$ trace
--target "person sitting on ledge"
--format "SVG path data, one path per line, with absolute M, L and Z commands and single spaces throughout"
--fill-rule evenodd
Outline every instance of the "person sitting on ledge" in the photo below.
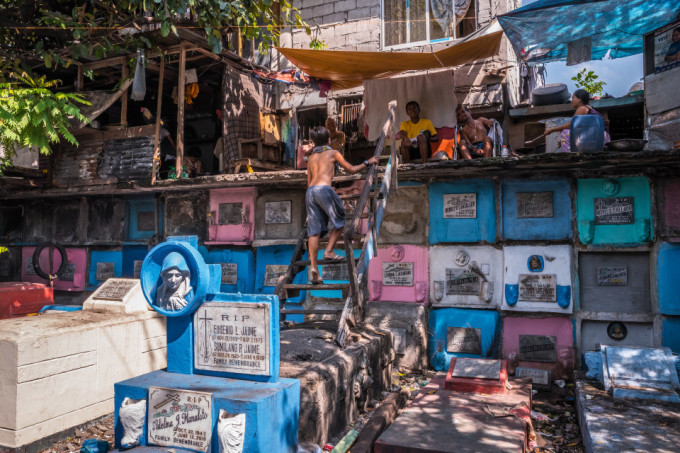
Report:
M 398 135 L 401 139 L 401 144 L 400 151 L 404 164 L 416 159 L 420 156 L 422 163 L 426 162 L 430 154 L 430 146 L 429 142 L 434 142 L 438 141 L 437 132 L 430 120 L 420 118 L 420 109 L 419 104 L 415 101 L 411 101 L 406 104 L 406 111 L 410 120 L 401 122 Z
M 493 144 L 488 134 L 487 130 L 493 127 L 493 121 L 482 117 L 473 119 L 468 109 L 462 105 L 458 105 L 456 109 L 456 115 L 460 133 L 460 151 L 463 159 L 482 158 L 487 158 L 492 156 L 493 150 Z

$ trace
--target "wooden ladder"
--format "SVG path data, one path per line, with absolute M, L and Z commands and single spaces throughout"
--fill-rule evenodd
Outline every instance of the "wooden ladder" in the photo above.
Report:
M 347 216 L 348 220 L 345 225 L 342 238 L 337 245 L 345 248 L 345 260 L 318 260 L 318 265 L 331 264 L 346 264 L 348 269 L 349 282 L 332 284 L 294 284 L 293 280 L 298 273 L 304 271 L 310 260 L 302 260 L 306 247 L 307 234 L 306 221 L 300 234 L 287 272 L 278 281 L 274 293 L 280 297 L 280 312 L 281 316 L 288 314 L 340 314 L 338 329 L 336 340 L 341 347 L 345 346 L 351 328 L 360 327 L 363 322 L 364 310 L 367 293 L 368 262 L 377 254 L 377 238 L 385 208 L 392 188 L 397 189 L 397 161 L 395 117 L 396 101 L 391 101 L 388 106 L 389 112 L 373 155 L 379 157 L 383 152 L 385 141 L 389 135 L 392 140 L 390 158 L 382 175 L 382 182 L 378 190 L 373 190 L 374 185 L 378 187 L 378 165 L 371 165 L 365 177 L 361 193 L 354 195 L 342 195 L 341 199 L 358 199 L 353 212 Z M 300 289 L 317 291 L 342 290 L 345 301 L 343 310 L 319 309 L 285 309 L 284 304 L 287 296 L 299 293 Z M 368 218 L 368 230 L 365 235 L 357 234 L 361 220 Z M 354 250 L 361 246 L 360 258 L 347 259 L 354 256 Z

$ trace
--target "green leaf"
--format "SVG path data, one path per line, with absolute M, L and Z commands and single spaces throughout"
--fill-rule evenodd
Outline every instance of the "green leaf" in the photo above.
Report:
M 48 53 L 47 52 L 44 56 L 44 59 L 45 65 L 47 68 L 51 68 L 52 62 L 52 56 Z
M 161 35 L 164 37 L 168 36 L 170 29 L 170 25 L 168 21 L 166 20 L 165 19 L 162 23 L 161 28 Z

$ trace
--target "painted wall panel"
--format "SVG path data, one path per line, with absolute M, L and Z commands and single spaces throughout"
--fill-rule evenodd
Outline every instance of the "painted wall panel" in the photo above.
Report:
M 394 191 L 390 194 L 383 218 L 378 237 L 378 244 L 406 244 L 423 245 L 427 244 L 429 209 L 429 200 L 427 186 L 421 184 L 412 186 L 400 182 L 398 191 Z
M 659 306 L 660 313 L 668 315 L 680 315 L 680 275 L 679 271 L 680 267 L 680 245 L 675 245 L 667 243 L 663 243 L 659 248 L 657 265 Z
M 134 278 L 139 278 L 142 263 L 149 250 L 148 245 L 129 245 L 123 247 L 122 251 L 123 255 L 123 277 Z
M 503 291 L 503 252 L 491 246 L 464 246 L 432 246 L 429 251 L 430 287 L 430 300 L 433 307 L 463 307 L 496 309 L 500 305 Z
M 210 222 L 208 238 L 210 243 L 221 243 L 247 245 L 252 243 L 254 235 L 255 211 L 255 200 L 257 193 L 257 189 L 253 187 L 225 189 L 210 190 L 209 213 Z
M 377 256 L 370 261 L 368 273 L 369 289 L 369 301 L 427 303 L 429 282 L 428 273 L 428 248 L 411 245 L 397 245 L 384 248 L 379 248 Z
M 662 228 L 665 229 L 665 234 L 671 237 L 676 237 L 680 236 L 680 180 L 674 180 L 670 181 L 665 181 L 663 185 L 663 192 L 661 197 L 660 197 L 663 203 L 663 209 L 660 210 L 663 217 L 663 223 Z
M 652 323 L 637 323 L 625 322 L 621 323 L 625 331 L 625 338 L 617 339 L 610 337 L 610 333 L 617 336 L 614 332 L 616 326 L 610 321 L 583 321 L 581 327 L 581 347 L 580 354 L 599 349 L 599 345 L 622 346 L 630 346 L 653 347 L 653 327 Z
M 494 242 L 496 237 L 495 189 L 493 180 L 470 179 L 462 181 L 432 183 L 429 188 L 430 222 L 429 243 L 434 244 L 450 242 L 477 242 L 481 241 Z
M 518 180 L 504 181 L 501 186 L 502 202 L 502 230 L 504 239 L 527 240 L 553 240 L 566 239 L 572 237 L 571 220 L 572 216 L 570 190 L 570 185 L 567 180 L 556 179 L 548 181 Z
M 628 313 L 651 313 L 649 253 L 579 253 L 579 273 L 580 309 L 586 311 Z
M 572 298 L 572 285 L 571 272 L 572 268 L 571 247 L 567 245 L 555 245 L 551 246 L 509 246 L 504 248 L 504 262 L 505 270 L 504 279 L 503 310 L 535 312 L 572 313 L 573 309 Z
M 664 318 L 662 321 L 662 346 L 668 347 L 676 354 L 680 354 L 680 318 Z
M 280 190 L 264 192 L 256 199 L 255 218 L 255 239 L 271 240 L 276 239 L 297 239 L 303 226 L 306 217 L 305 200 L 305 190 Z
M 502 345 L 502 357 L 507 359 L 516 366 L 545 369 L 551 371 L 554 377 L 566 378 L 571 375 L 574 365 L 574 353 L 573 328 L 571 320 L 565 317 L 530 318 L 524 317 L 504 317 L 503 322 Z
M 452 357 L 496 358 L 498 353 L 501 324 L 500 314 L 496 311 L 449 308 L 440 308 L 430 310 L 429 331 L 429 343 L 428 347 L 430 363 L 435 370 L 442 371 L 447 370 Z
M 342 261 L 336 264 L 319 265 L 319 268 L 322 280 L 326 283 L 336 284 L 337 283 L 349 283 L 348 268 L 346 262 Z M 325 291 L 310 291 L 310 295 L 314 297 L 331 298 L 342 298 L 342 290 Z M 344 249 L 335 249 L 334 252 L 340 256 L 346 256 L 346 253 Z M 354 257 L 357 258 L 361 255 L 361 249 L 354 249 Z M 324 250 L 319 250 L 317 257 L 320 261 L 323 257 Z
M 220 291 L 226 293 L 233 293 L 240 292 L 246 294 L 254 293 L 255 279 L 255 268 L 253 252 L 251 250 L 229 249 L 214 249 L 202 253 L 207 264 L 220 264 L 222 268 Z
M 273 294 L 278 276 L 286 272 L 294 252 L 295 246 L 291 245 L 278 245 L 274 246 L 257 247 L 256 251 L 256 258 L 255 267 L 256 271 L 255 292 L 261 294 Z M 307 270 L 305 269 L 294 278 L 293 283 L 303 284 L 307 282 Z M 287 302 L 295 304 L 300 303 L 306 299 L 306 291 L 301 291 L 298 297 L 287 298 Z M 307 259 L 307 252 L 302 259 Z
M 157 232 L 163 232 L 163 226 L 162 203 L 158 202 L 154 197 L 146 197 L 141 199 L 133 199 L 127 200 L 126 233 L 127 240 L 142 240 L 151 238 Z
M 54 280 L 54 289 L 66 291 L 82 291 L 86 289 L 87 253 L 86 249 L 82 248 L 66 248 L 68 263 L 65 271 L 61 274 L 62 278 L 58 278 Z M 31 264 L 35 247 L 22 247 L 22 257 L 21 280 L 27 282 L 46 283 L 46 281 L 34 273 Z M 49 264 L 48 249 L 44 249 L 40 256 L 41 269 L 49 272 Z M 53 261 L 54 269 L 57 270 L 61 263 L 61 258 L 59 253 L 55 250 Z
M 123 256 L 122 251 L 106 251 L 92 250 L 90 254 L 88 278 L 89 290 L 93 290 L 107 279 L 117 277 L 122 277 L 123 261 Z
M 645 177 L 632 177 L 630 178 L 604 179 L 579 179 L 577 185 L 577 217 L 579 236 L 582 243 L 589 244 L 634 244 L 648 242 L 653 239 L 653 226 L 651 218 L 649 180 Z

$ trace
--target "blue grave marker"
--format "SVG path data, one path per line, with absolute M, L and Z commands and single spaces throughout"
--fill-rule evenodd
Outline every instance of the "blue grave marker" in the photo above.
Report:
M 231 249 L 214 249 L 203 253 L 206 263 L 215 264 L 219 264 L 221 268 L 221 292 L 230 293 L 234 293 L 239 292 L 249 294 L 254 293 L 255 279 L 255 272 L 254 257 L 251 250 Z
M 123 261 L 122 251 L 118 250 L 116 251 L 94 251 L 90 252 L 90 263 L 88 275 L 88 290 L 94 290 L 102 283 L 109 278 L 122 277 Z

